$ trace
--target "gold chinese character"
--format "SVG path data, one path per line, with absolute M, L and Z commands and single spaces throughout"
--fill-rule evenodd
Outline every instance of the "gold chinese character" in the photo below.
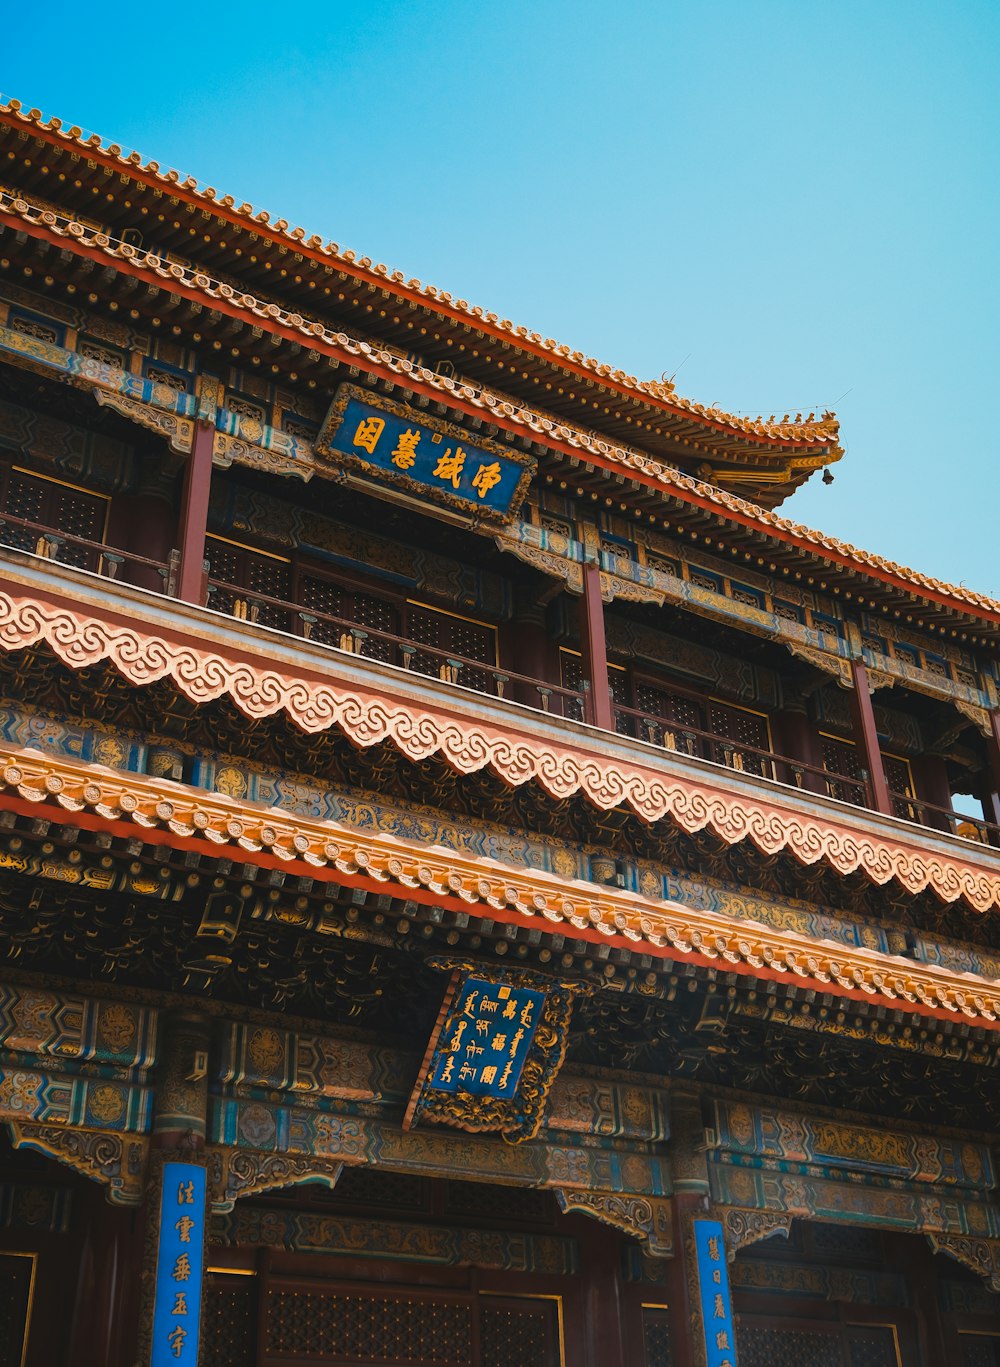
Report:
M 728 1331 L 723 1330 L 716 1333 L 716 1345 L 718 1349 L 730 1349 L 731 1347 L 728 1336 Z
M 497 1070 L 497 1066 L 487 1065 L 482 1068 L 481 1075 L 481 1082 L 486 1085 L 490 1085 L 496 1082 Z
M 480 465 L 472 481 L 473 486 L 478 492 L 480 498 L 482 498 L 501 481 L 500 463 L 494 462 L 488 465 Z
M 420 438 L 420 432 L 409 429 L 399 435 L 395 448 L 392 454 L 392 462 L 401 469 L 406 470 L 411 469 L 415 462 L 417 448 Z
M 189 1280 L 191 1275 L 191 1267 L 188 1255 L 185 1251 L 177 1257 L 172 1274 L 174 1280 L 179 1282 Z
M 505 1049 L 507 1044 L 507 1035 L 498 1033 L 493 1038 L 491 1047 L 495 1051 L 501 1051 Z
M 175 1301 L 171 1313 L 173 1315 L 187 1315 L 188 1311 L 186 1301 L 186 1292 L 177 1291 L 175 1294 Z
M 433 476 L 450 482 L 456 490 L 459 486 L 466 457 L 464 450 L 460 446 L 455 448 L 454 455 L 450 447 L 440 456 L 433 471 Z
M 353 444 L 366 450 L 369 454 L 373 454 L 386 424 L 383 419 L 372 417 L 361 419 L 354 437 Z
M 712 1261 L 718 1262 L 720 1258 L 719 1242 L 717 1236 L 712 1236 L 708 1238 L 707 1244 L 709 1255 Z
M 195 1221 L 190 1216 L 185 1215 L 175 1223 L 175 1227 L 179 1232 L 179 1241 L 183 1243 L 190 1243 L 190 1235 L 192 1230 L 195 1226 Z
M 713 1269 L 712 1278 L 713 1283 L 721 1286 L 721 1269 Z
M 180 1358 L 182 1354 L 185 1340 L 187 1336 L 187 1331 L 181 1326 L 177 1324 L 168 1336 L 168 1341 L 171 1346 L 172 1353 L 175 1358 Z
M 195 1204 L 194 1188 L 194 1184 L 193 1180 L 180 1182 L 178 1187 L 177 1204 L 181 1205 L 188 1204 Z
M 517 1001 L 512 998 L 506 1002 L 502 1015 L 505 1020 L 513 1020 L 517 1013 Z
M 714 1299 L 714 1307 L 713 1318 L 727 1318 L 723 1295 L 717 1292 Z

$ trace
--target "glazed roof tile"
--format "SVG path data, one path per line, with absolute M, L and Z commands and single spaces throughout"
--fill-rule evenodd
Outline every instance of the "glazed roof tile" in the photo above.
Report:
M 77 124 L 66 128 L 61 118 L 46 118 L 37 108 L 25 111 L 20 101 L 0 99 L 0 112 L 49 135 L 75 151 L 104 156 L 175 191 L 180 190 L 204 206 L 223 210 L 278 239 L 284 238 L 298 250 L 307 249 L 339 267 L 345 267 L 415 296 L 460 318 L 483 324 L 511 339 L 539 350 L 556 364 L 568 364 L 663 407 L 756 440 L 806 447 L 838 445 L 839 424 L 833 412 L 815 416 L 751 417 L 732 413 L 679 396 L 670 380 L 643 380 L 482 308 L 386 266 L 296 226 L 225 194 L 173 169 L 163 170 L 158 162 L 144 159 L 140 153 L 105 141 L 97 133 L 85 133 Z
M 942 581 L 814 529 L 685 473 L 643 452 L 572 424 L 534 411 L 505 396 L 443 376 L 374 343 L 357 339 L 214 279 L 208 274 L 119 242 L 76 221 L 32 205 L 18 197 L 0 191 L 0 206 L 26 223 L 37 224 L 60 237 L 74 239 L 110 257 L 148 269 L 168 283 L 185 286 L 246 311 L 256 322 L 291 329 L 312 341 L 334 346 L 362 364 L 374 364 L 393 373 L 401 384 L 417 382 L 437 392 L 442 401 L 470 405 L 493 419 L 512 423 L 543 442 L 552 442 L 632 474 L 662 491 L 737 520 L 751 528 L 897 586 L 1000 623 L 1000 602 L 976 591 Z

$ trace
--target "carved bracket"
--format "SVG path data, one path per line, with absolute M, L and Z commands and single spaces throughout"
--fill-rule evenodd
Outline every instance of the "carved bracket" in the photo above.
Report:
M 11 1121 L 8 1125 L 14 1147 L 34 1150 L 53 1158 L 89 1178 L 108 1186 L 108 1200 L 115 1204 L 134 1206 L 142 1201 L 150 1140 L 144 1136 L 85 1130 L 60 1126 Z
M 673 1237 L 670 1199 L 599 1192 L 556 1189 L 555 1194 L 560 1209 L 565 1213 L 583 1213 L 618 1230 L 641 1240 L 650 1254 L 662 1257 L 673 1255 Z
M 725 1232 L 725 1240 L 728 1259 L 732 1260 L 741 1248 L 779 1235 L 788 1239 L 793 1219 L 792 1214 L 728 1208 L 722 1216 Z
M 223 1213 L 231 1211 L 239 1198 L 295 1185 L 318 1184 L 333 1190 L 343 1170 L 343 1163 L 320 1157 L 212 1147 L 207 1150 L 209 1198 L 213 1210 Z
M 927 1237 L 933 1251 L 945 1254 L 983 1278 L 992 1291 L 1000 1293 L 1000 1240 L 980 1239 L 968 1236 L 932 1233 L 927 1233 Z
M 124 417 L 164 437 L 175 452 L 183 454 L 190 452 L 194 425 L 191 419 L 160 409 L 136 399 L 94 388 L 93 395 L 99 405 L 112 409 Z
M 792 655 L 805 660 L 816 668 L 835 677 L 838 684 L 845 689 L 853 689 L 853 683 L 850 662 L 840 656 L 789 640 L 783 641 Z

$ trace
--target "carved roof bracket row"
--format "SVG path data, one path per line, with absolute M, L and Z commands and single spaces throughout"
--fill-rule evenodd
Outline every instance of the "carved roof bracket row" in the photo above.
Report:
M 855 1000 L 886 1004 L 916 1015 L 973 1022 L 988 1029 L 1000 1029 L 1000 1000 L 995 983 L 973 974 L 920 963 L 868 949 L 850 947 L 669 902 L 652 902 L 635 893 L 595 886 L 540 871 L 513 871 L 494 860 L 425 847 L 416 842 L 263 808 L 232 798 L 194 791 L 166 780 L 145 778 L 24 750 L 1 756 L 2 805 L 22 803 L 25 813 L 43 810 L 52 821 L 120 831 L 131 838 L 138 829 L 178 847 L 222 855 L 226 849 L 238 851 L 240 860 L 340 883 L 398 893 L 402 898 L 469 912 L 478 907 L 492 920 L 530 923 L 542 931 L 572 926 L 579 937 L 661 957 L 814 988 Z M 1000 893 L 993 879 L 993 898 Z
M 1000 904 L 1000 874 L 993 851 L 942 835 L 910 832 L 904 823 L 728 771 L 723 779 L 696 761 L 636 741 L 614 740 L 583 724 L 531 714 L 491 699 L 487 709 L 472 695 L 366 661 L 363 666 L 333 650 L 290 644 L 242 624 L 237 648 L 232 623 L 220 615 L 131 590 L 119 611 L 112 611 L 99 599 L 100 581 L 64 569 L 69 595 L 63 598 L 50 570 L 43 588 L 28 562 L 9 566 L 0 593 L 0 646 L 9 651 L 43 643 L 73 669 L 106 661 L 137 687 L 167 679 L 195 705 L 227 697 L 248 717 L 260 718 L 283 712 L 308 735 L 335 727 L 363 749 L 387 741 L 418 762 L 435 754 L 461 774 L 488 768 L 512 787 L 535 781 L 557 801 L 579 792 L 603 810 L 625 805 L 647 822 L 668 818 L 690 833 L 709 826 L 729 845 L 748 838 L 768 855 L 786 849 L 808 865 L 824 858 L 841 873 L 861 869 L 879 885 L 895 878 L 912 893 L 929 887 L 947 903 L 962 897 L 980 911 Z M 205 649 L 206 633 L 217 641 L 216 649 Z
M 851 571 L 867 575 L 905 593 L 916 592 L 937 605 L 968 612 L 995 627 L 1000 623 L 1000 604 L 968 589 L 943 583 L 812 530 L 678 470 L 649 455 L 563 421 L 540 414 L 499 393 L 430 371 L 392 349 L 352 338 L 271 302 L 264 302 L 199 270 L 119 241 L 80 220 L 7 191 L 0 191 L 0 228 L 4 225 L 89 259 L 106 260 L 115 269 L 187 299 L 191 304 L 244 321 L 260 335 L 265 332 L 346 366 L 352 376 L 363 373 L 406 394 L 416 392 L 477 422 L 483 421 L 531 447 L 625 477 L 638 490 L 652 490 L 734 522 Z

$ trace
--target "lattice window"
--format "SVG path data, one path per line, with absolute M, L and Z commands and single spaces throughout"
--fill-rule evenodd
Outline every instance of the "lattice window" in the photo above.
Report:
M 98 570 L 101 552 L 95 547 L 103 543 L 108 501 L 104 497 L 8 466 L 3 492 L 3 511 L 11 516 L 36 524 L 33 529 L 6 524 L 0 532 L 4 543 L 15 548 L 36 553 L 82 569 Z M 53 541 L 46 531 L 57 537 L 78 537 L 97 544 L 93 547 L 79 545 L 69 540 Z
M 891 1328 L 884 1326 L 852 1326 L 848 1331 L 848 1352 L 850 1367 L 897 1367 L 898 1359 L 896 1349 L 895 1336 Z
M 199 1362 L 202 1367 L 243 1367 L 256 1361 L 257 1286 L 255 1277 L 227 1277 L 222 1274 L 209 1274 L 205 1285 Z
M 747 709 L 712 701 L 709 706 L 709 730 L 734 744 L 711 742 L 711 758 L 732 768 L 767 777 L 774 778 L 774 769 L 770 760 L 753 752 L 757 750 L 769 751 L 771 747 L 767 718 Z
M 535 1189 L 501 1186 L 494 1184 L 456 1181 L 447 1183 L 445 1202 L 448 1214 L 482 1217 L 506 1221 L 529 1221 L 535 1223 L 550 1223 L 553 1209 L 550 1194 Z
M 426 1178 L 364 1167 L 346 1167 L 330 1199 L 351 1204 L 412 1211 L 428 1211 L 430 1207 L 430 1188 Z
M 299 588 L 299 601 L 308 612 L 336 618 L 338 622 L 324 621 L 321 616 L 312 627 L 310 638 L 386 662 L 398 662 L 397 646 L 377 633 L 399 634 L 398 612 L 392 603 L 375 595 L 365 593 L 329 580 L 312 576 L 302 576 Z
M 807 1367 L 843 1367 L 841 1348 L 836 1333 L 793 1329 L 762 1327 L 744 1323 L 737 1331 L 739 1367 Z
M 959 1340 L 961 1347 L 961 1367 L 1000 1367 L 1000 1338 L 981 1335 L 972 1335 L 962 1333 Z
M 205 545 L 213 591 L 209 600 L 210 606 L 239 618 L 287 631 L 291 628 L 292 612 L 264 599 L 268 598 L 288 602 L 291 596 L 291 567 L 286 560 L 257 553 L 247 548 L 209 536 Z
M 21 1367 L 24 1342 L 30 1326 L 28 1322 L 35 1260 L 30 1256 L 0 1253 L 0 1367 Z
M 672 1367 L 668 1313 L 662 1310 L 644 1309 L 642 1317 L 644 1342 L 646 1361 L 645 1367 Z
M 497 646 L 496 629 L 489 625 L 442 612 L 418 604 L 408 604 L 406 635 L 417 645 L 429 646 L 443 654 L 418 651 L 412 656 L 411 667 L 421 673 L 437 677 L 485 692 L 495 692 L 492 671 L 497 667 Z M 456 669 L 448 662 L 453 659 L 480 661 L 490 668 L 479 670 L 467 663 Z
M 413 1294 L 350 1294 L 333 1291 L 273 1290 L 269 1293 L 265 1349 L 267 1353 L 352 1363 L 406 1364 L 410 1367 L 467 1367 L 472 1362 L 472 1307 L 468 1303 L 426 1298 Z
M 822 735 L 822 763 L 825 770 L 857 781 L 853 783 L 830 778 L 826 779 L 826 790 L 831 797 L 857 805 L 865 805 L 865 790 L 860 757 L 857 748 L 853 743 Z
M 493 1303 L 491 1297 L 482 1304 L 480 1325 L 481 1333 L 481 1367 L 558 1367 L 557 1323 L 555 1302 L 542 1300 L 517 1300 L 513 1298 Z
M 703 754 L 703 741 L 693 732 L 704 729 L 704 719 L 696 701 L 687 696 L 648 682 L 639 681 L 635 686 L 636 707 L 656 720 L 641 723 L 642 738 L 684 754 L 699 756 Z

